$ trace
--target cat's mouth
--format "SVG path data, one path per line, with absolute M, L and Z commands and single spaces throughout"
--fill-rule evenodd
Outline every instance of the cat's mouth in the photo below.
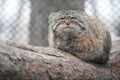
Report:
M 63 29 L 65 30 L 69 30 L 74 29 L 68 25 L 64 28 Z
M 74 35 L 72 34 L 76 33 L 76 29 L 70 26 L 66 26 L 66 27 L 62 29 L 64 31 L 60 31 L 66 35 Z

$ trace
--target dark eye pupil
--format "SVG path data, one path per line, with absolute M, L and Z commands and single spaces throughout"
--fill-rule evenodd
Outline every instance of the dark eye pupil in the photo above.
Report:
M 71 19 L 77 20 L 77 18 L 75 17 L 71 17 Z
M 57 20 L 64 20 L 64 18 L 60 18 Z
M 59 19 L 63 19 L 65 18 L 61 18 Z

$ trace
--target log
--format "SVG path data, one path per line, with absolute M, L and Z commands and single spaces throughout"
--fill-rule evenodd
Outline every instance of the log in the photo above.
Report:
M 115 75 L 116 76 L 118 77 L 118 80 L 120 80 L 120 38 L 116 38 L 118 39 L 113 40 L 112 44 L 112 48 L 110 54 L 110 58 L 108 64 L 111 66 L 111 70 Z
M 39 47 L 21 44 L 10 42 L 12 41 L 0 41 L 0 80 L 119 80 L 120 78 L 120 60 L 113 62 L 111 61 L 117 57 L 118 56 L 111 56 L 113 54 L 117 54 L 115 53 L 117 52 L 113 53 L 113 51 L 112 51 L 109 62 L 106 64 L 101 64 L 87 63 L 72 55 L 68 53 L 61 51 L 57 49 L 46 47 Z M 118 51 L 120 55 L 120 51 L 118 48 L 119 51 Z M 116 45 L 119 46 L 120 48 L 120 45 Z M 114 66 L 118 65 L 117 66 L 117 67 Z M 119 41 L 120 43 L 120 40 Z

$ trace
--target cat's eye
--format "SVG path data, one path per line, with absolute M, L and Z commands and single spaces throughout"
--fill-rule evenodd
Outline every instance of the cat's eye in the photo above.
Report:
M 64 18 L 59 18 L 58 21 L 64 21 Z
M 77 18 L 75 17 L 71 17 L 71 20 L 77 20 Z

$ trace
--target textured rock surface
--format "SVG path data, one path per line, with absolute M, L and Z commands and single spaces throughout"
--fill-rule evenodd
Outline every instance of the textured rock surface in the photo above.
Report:
M 110 66 L 111 64 L 111 70 L 114 74 L 115 72 L 116 78 L 117 76 L 120 80 L 120 38 L 118 38 L 114 40 L 112 45 L 112 49 L 110 55 L 110 59 L 108 63 L 109 63 Z
M 86 63 L 75 57 L 67 53 L 60 51 L 56 49 L 50 48 L 29 46 L 14 43 L 6 41 L 0 41 L 0 80 L 82 80 L 109 80 L 113 79 L 118 80 L 119 78 L 119 68 L 120 70 L 119 64 L 120 66 L 119 62 L 113 63 L 111 62 L 107 65 L 102 65 Z M 113 65 L 117 65 L 118 66 L 117 68 Z M 114 59 L 113 58 L 109 58 L 112 59 Z M 117 53 L 112 53 L 115 54 Z M 116 56 L 113 57 L 115 58 Z

